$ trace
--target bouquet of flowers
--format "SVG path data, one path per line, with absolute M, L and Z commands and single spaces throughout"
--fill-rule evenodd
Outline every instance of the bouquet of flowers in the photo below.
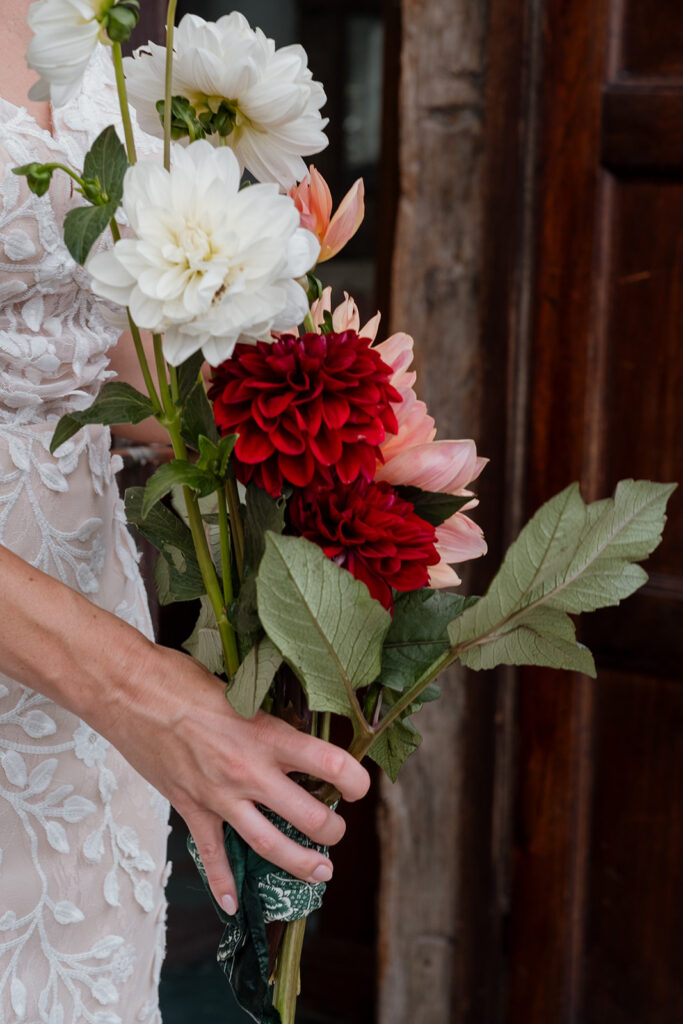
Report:
M 536 664 L 595 674 L 592 656 L 577 640 L 571 615 L 617 603 L 646 581 L 638 562 L 657 546 L 672 485 L 622 480 L 612 498 L 585 505 L 575 483 L 542 507 L 511 546 L 485 597 L 466 597 L 452 590 L 460 581 L 453 566 L 486 552 L 483 534 L 469 515 L 477 503 L 470 488 L 485 465 L 471 440 L 437 440 L 435 423 L 416 393 L 412 338 L 399 332 L 379 342 L 380 315 L 361 327 L 357 306 L 347 294 L 338 305 L 316 275 L 356 231 L 363 217 L 363 182 L 357 182 L 335 211 L 325 179 L 302 160 L 326 146 L 323 87 L 313 79 L 299 46 L 279 48 L 236 12 L 209 23 L 188 14 L 175 30 L 175 1 L 169 3 L 166 46 L 148 45 L 124 60 L 121 47 L 137 21 L 139 0 L 37 0 L 30 13 L 35 36 L 27 57 L 42 78 L 35 93 L 62 103 L 74 92 L 95 46 L 111 48 L 126 147 L 112 125 L 103 130 L 80 168 L 60 167 L 75 180 L 85 202 L 64 219 L 65 242 L 76 261 L 87 266 L 95 293 L 125 309 L 148 393 L 109 381 L 89 408 L 62 417 L 53 436 L 54 452 L 86 423 L 120 424 L 155 417 L 167 430 L 174 455 L 143 487 L 127 491 L 127 517 L 159 550 L 156 578 L 162 603 L 200 598 L 202 611 L 185 648 L 225 681 L 226 698 L 246 717 L 262 709 L 327 739 L 332 713 L 351 721 L 350 751 L 359 759 L 369 756 L 393 779 L 421 741 L 413 720 L 423 703 L 439 698 L 438 673 L 457 660 L 476 671 L 504 664 Z M 324 888 L 298 881 L 276 869 L 227 827 L 225 841 L 240 895 L 239 913 L 228 919 L 218 956 L 240 1002 L 257 1021 L 293 1023 L 306 915 L 319 906 Z M 130 103 L 144 132 L 164 137 L 164 162 L 137 161 Z M 16 169 L 39 195 L 46 191 L 58 164 L 33 164 Z M 339 795 L 313 778 L 297 780 L 330 805 Z M 153 360 L 148 361 L 140 330 L 153 334 Z M 93 246 L 105 230 L 113 235 L 113 247 Z M 287 822 L 276 824 L 305 842 Z

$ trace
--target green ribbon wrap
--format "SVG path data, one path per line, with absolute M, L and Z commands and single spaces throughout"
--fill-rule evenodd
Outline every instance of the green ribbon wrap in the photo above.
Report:
M 188 836 L 188 847 L 218 914 L 225 927 L 218 948 L 217 959 L 231 986 L 239 1004 L 259 1024 L 279 1024 L 279 1013 L 271 1006 L 270 955 L 265 925 L 274 922 L 290 922 L 305 917 L 321 907 L 326 883 L 309 884 L 292 876 L 256 854 L 231 826 L 225 825 L 225 847 L 235 880 L 238 898 L 238 912 L 230 917 L 214 899 L 209 888 L 205 870 L 192 836 Z M 280 831 L 304 847 L 313 848 L 327 855 L 327 848 L 313 842 L 273 812 L 261 807 L 261 811 Z

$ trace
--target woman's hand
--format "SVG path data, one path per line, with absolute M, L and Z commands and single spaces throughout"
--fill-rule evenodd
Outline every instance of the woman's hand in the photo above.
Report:
M 0 665 L 7 674 L 72 711 L 112 742 L 139 772 L 169 798 L 189 826 L 203 860 L 214 896 L 230 912 L 235 910 L 237 894 L 223 844 L 223 821 L 229 821 L 248 843 L 264 857 L 300 877 L 321 882 L 332 875 L 329 859 L 286 838 L 257 810 L 256 803 L 266 805 L 318 843 L 335 844 L 345 832 L 343 820 L 286 776 L 292 770 L 310 774 L 332 783 L 348 801 L 363 797 L 369 785 L 368 772 L 342 749 L 298 732 L 283 722 L 261 713 L 251 720 L 242 719 L 226 701 L 221 683 L 193 658 L 151 643 L 138 631 L 0 546 Z
M 237 892 L 223 844 L 223 821 L 228 821 L 259 855 L 299 877 L 312 882 L 328 881 L 333 872 L 328 858 L 287 838 L 258 811 L 256 804 L 266 805 L 320 845 L 332 845 L 340 840 L 346 828 L 343 819 L 286 776 L 293 771 L 309 774 L 333 784 L 347 800 L 357 800 L 368 791 L 369 773 L 343 750 L 298 731 L 275 717 L 260 713 L 252 720 L 243 719 L 229 705 L 219 681 L 190 657 L 152 645 L 136 670 L 127 701 L 116 720 L 106 723 L 106 734 L 136 769 L 166 795 L 186 822 L 196 842 L 214 896 L 229 914 L 237 908 Z

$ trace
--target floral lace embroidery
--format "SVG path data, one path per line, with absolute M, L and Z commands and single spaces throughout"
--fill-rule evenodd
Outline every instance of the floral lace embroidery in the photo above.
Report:
M 159 1022 L 157 988 L 164 947 L 164 858 L 169 804 L 135 773 L 101 735 L 46 698 L 0 674 L 0 938 L 0 1023 L 125 1024 L 132 1020 Z M 109 455 L 108 430 L 87 427 L 51 456 L 48 448 L 56 420 L 63 412 L 87 406 L 107 376 L 107 354 L 121 329 L 88 290 L 86 272 L 74 263 L 64 246 L 57 224 L 77 201 L 66 178 L 55 176 L 52 190 L 39 199 L 10 168 L 37 159 L 66 161 L 79 168 L 89 146 L 105 125 L 118 121 L 115 92 L 108 54 L 99 47 L 86 74 L 80 95 L 54 115 L 54 139 L 25 112 L 0 99 L 0 541 L 37 567 L 84 594 L 150 636 L 150 624 L 134 549 L 113 480 L 121 461 Z M 159 145 L 140 136 L 141 153 L 152 155 Z

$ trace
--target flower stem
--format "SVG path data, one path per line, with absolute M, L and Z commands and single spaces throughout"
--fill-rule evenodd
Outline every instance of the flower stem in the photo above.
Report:
M 307 919 L 305 917 L 287 924 L 279 951 L 275 976 L 273 1002 L 274 1007 L 280 1012 L 281 1024 L 295 1024 L 296 1003 L 300 985 L 300 961 Z
M 155 387 L 142 341 L 139 328 L 133 319 L 129 308 L 126 309 L 130 332 L 132 337 L 143 376 L 148 393 L 157 414 L 162 414 L 162 407 Z M 120 233 L 116 222 L 113 217 L 110 222 L 110 229 L 114 242 L 120 241 Z
M 221 561 L 224 603 L 226 608 L 231 604 L 233 597 L 233 592 L 230 559 L 230 541 L 231 537 L 228 516 L 225 490 L 222 486 L 217 491 L 219 518 Z
M 170 157 L 172 110 L 172 79 L 173 45 L 174 26 L 177 0 L 169 0 L 166 21 L 166 50 L 165 83 L 164 130 L 164 167 L 170 171 Z
M 134 137 L 128 102 L 123 63 L 121 43 L 113 42 L 113 59 L 118 97 L 122 118 L 127 153 L 130 164 L 134 164 L 137 159 Z
M 317 327 L 309 310 L 306 314 L 304 320 L 304 326 L 307 332 L 312 333 L 317 333 Z
M 233 540 L 238 573 L 241 581 L 243 576 L 244 560 L 244 529 L 240 509 L 239 496 L 235 479 L 230 476 L 226 482 L 226 492 L 228 507 L 230 515 L 231 532 Z
M 223 596 L 209 548 L 206 536 L 196 493 L 188 487 L 183 487 L 183 491 L 190 529 L 203 581 L 213 609 L 223 649 L 226 671 L 231 678 L 239 667 L 239 657 L 234 630 L 227 617 Z M 155 357 L 159 380 L 159 386 L 163 408 L 163 415 L 161 421 L 168 431 L 176 458 L 188 462 L 188 452 L 181 433 L 179 411 L 172 399 L 169 387 L 165 361 L 163 356 L 161 335 L 153 334 Z

